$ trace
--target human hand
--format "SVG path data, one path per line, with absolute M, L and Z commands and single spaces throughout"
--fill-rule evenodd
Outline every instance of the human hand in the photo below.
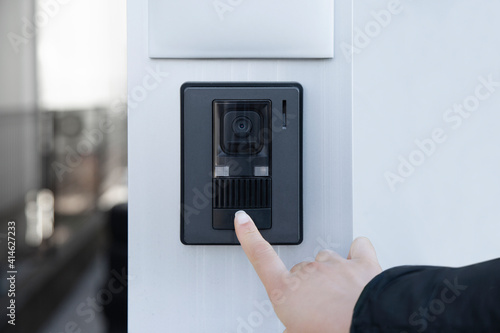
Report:
M 366 238 L 358 238 L 353 241 L 347 259 L 342 258 L 339 254 L 329 250 L 323 250 L 318 253 L 314 262 L 302 262 L 296 265 L 289 271 L 271 246 L 262 236 L 249 216 L 244 211 L 238 211 L 235 216 L 235 230 L 242 247 L 262 282 L 274 307 L 275 312 L 286 328 L 285 333 L 308 333 L 337 332 L 342 333 L 349 332 L 354 307 L 363 289 L 370 280 L 382 271 L 377 259 L 375 251 L 370 241 Z

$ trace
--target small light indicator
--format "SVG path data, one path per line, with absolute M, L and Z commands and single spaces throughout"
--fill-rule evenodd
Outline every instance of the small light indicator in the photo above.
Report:
M 215 169 L 215 177 L 228 177 L 229 175 L 229 166 L 216 166 Z
M 261 177 L 269 176 L 269 170 L 268 166 L 257 166 L 255 167 L 254 168 L 254 176 Z
M 282 129 L 286 129 L 287 125 L 287 104 L 286 100 L 282 100 Z

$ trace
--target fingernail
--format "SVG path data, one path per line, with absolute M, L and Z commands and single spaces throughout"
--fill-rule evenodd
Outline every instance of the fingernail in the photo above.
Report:
M 237 223 L 241 225 L 242 224 L 244 224 L 250 221 L 250 217 L 249 216 L 245 211 L 241 210 L 235 213 L 235 218 Z

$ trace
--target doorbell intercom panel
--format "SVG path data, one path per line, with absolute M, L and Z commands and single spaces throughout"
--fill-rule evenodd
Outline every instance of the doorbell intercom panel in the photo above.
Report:
M 273 244 L 299 244 L 303 239 L 302 211 L 302 86 L 296 82 L 268 83 L 187 82 L 181 86 L 181 241 L 187 245 L 218 244 L 239 244 L 234 231 L 234 213 L 244 209 L 252 218 L 266 240 Z

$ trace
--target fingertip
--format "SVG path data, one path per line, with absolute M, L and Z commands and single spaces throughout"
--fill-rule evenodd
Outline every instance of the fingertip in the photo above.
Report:
M 242 245 L 246 242 L 246 234 L 251 233 L 257 230 L 257 229 L 251 217 L 243 210 L 240 210 L 235 213 L 234 218 L 234 226 L 236 234 L 238 239 Z
M 245 224 L 251 221 L 251 219 L 249 215 L 243 210 L 240 210 L 235 213 L 235 216 L 234 220 L 235 224 L 240 225 Z
M 376 254 L 375 249 L 370 240 L 366 237 L 361 236 L 354 239 L 351 245 L 349 253 L 347 259 L 358 259 L 366 257 L 373 258 L 376 260 Z

